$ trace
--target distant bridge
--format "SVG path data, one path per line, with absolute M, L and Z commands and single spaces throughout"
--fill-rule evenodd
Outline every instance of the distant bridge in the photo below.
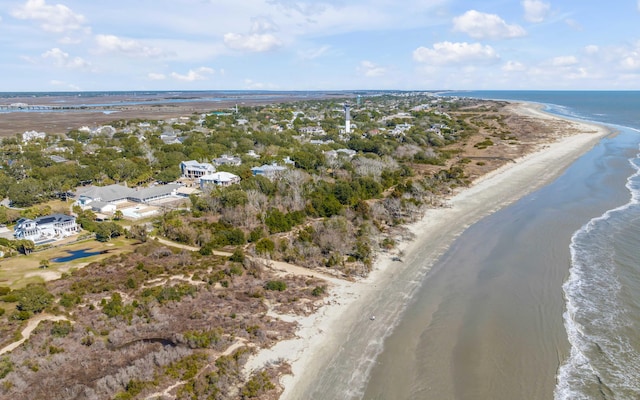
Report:
M 93 109 L 106 108 L 105 106 L 101 105 L 94 106 L 90 105 L 33 105 L 25 104 L 19 103 L 21 104 L 9 104 L 11 105 L 4 104 L 0 105 L 0 112 L 6 112 L 35 111 L 49 111 L 70 110 L 89 109 Z

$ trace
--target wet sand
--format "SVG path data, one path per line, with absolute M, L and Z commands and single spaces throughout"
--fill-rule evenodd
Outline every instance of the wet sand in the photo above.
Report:
M 605 139 L 551 184 L 473 225 L 458 239 L 427 276 L 395 331 L 388 339 L 372 373 L 363 399 L 552 399 L 559 365 L 567 357 L 569 349 L 562 317 L 565 308 L 562 286 L 567 277 L 570 264 L 570 236 L 587 221 L 606 210 L 627 202 L 629 194 L 624 185 L 632 170 L 627 159 L 637 151 L 637 137 Z

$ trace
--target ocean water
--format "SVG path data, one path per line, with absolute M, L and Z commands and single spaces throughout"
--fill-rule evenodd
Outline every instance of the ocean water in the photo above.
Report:
M 450 95 L 536 102 L 544 105 L 547 111 L 571 118 L 577 118 L 604 123 L 616 129 L 619 133 L 606 138 L 572 165 L 554 182 L 475 224 L 462 234 L 427 275 L 404 310 L 371 371 L 361 399 L 640 399 L 640 133 L 640 92 L 463 92 Z
M 555 399 L 628 398 L 640 398 L 640 156 L 628 159 L 634 173 L 627 178 L 628 202 L 591 219 L 572 235 L 570 247 L 571 265 L 568 278 L 563 285 L 566 305 L 564 323 L 568 339 L 571 345 L 569 357 L 563 361 L 557 375 L 557 383 L 554 393 Z M 640 92 L 545 92 L 517 94 L 513 92 L 509 94 L 528 100 L 534 99 L 546 103 L 548 110 L 555 113 L 609 123 L 635 132 L 640 126 Z

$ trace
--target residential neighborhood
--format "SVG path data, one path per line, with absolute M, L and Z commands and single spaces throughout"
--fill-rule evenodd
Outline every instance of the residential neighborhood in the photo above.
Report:
M 315 101 L 276 105 L 254 109 L 236 107 L 228 112 L 214 112 L 159 121 L 115 121 L 110 124 L 94 126 L 83 125 L 63 135 L 51 135 L 44 132 L 28 131 L 21 134 L 19 143 L 7 137 L 2 145 L 6 150 L 0 161 L 5 167 L 0 173 L 0 179 L 9 183 L 14 179 L 28 190 L 20 190 L 5 186 L 10 203 L 16 207 L 30 206 L 52 198 L 72 199 L 66 212 L 71 219 L 74 214 L 73 207 L 96 213 L 98 220 L 108 220 L 117 215 L 133 221 L 158 215 L 167 210 L 168 203 L 182 204 L 192 195 L 238 185 L 248 176 L 262 176 L 275 182 L 288 169 L 318 169 L 325 162 L 334 167 L 339 160 L 356 160 L 357 156 L 372 149 L 361 140 L 374 137 L 374 131 L 396 140 L 409 134 L 419 126 L 423 133 L 431 132 L 438 141 L 455 139 L 455 131 L 446 123 L 452 118 L 439 108 L 447 102 L 430 93 L 417 93 L 359 97 L 356 105 L 349 107 L 329 102 Z M 36 231 L 37 220 L 26 219 L 15 226 L 15 237 L 40 243 L 44 240 L 58 240 L 64 236 L 60 231 L 40 226 Z M 47 157 L 38 156 L 25 162 L 20 159 L 39 148 Z M 427 115 L 431 115 L 426 127 L 417 121 Z M 43 185 L 45 181 L 58 183 L 49 186 Z M 279 149 L 277 155 L 271 151 L 276 145 Z M 274 135 L 266 142 L 259 138 Z M 231 142 L 224 136 L 236 136 Z M 294 150 L 302 145 L 305 150 Z

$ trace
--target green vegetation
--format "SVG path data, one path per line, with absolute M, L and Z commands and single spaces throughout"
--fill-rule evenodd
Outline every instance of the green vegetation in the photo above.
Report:
M 35 313 L 41 312 L 51 304 L 53 300 L 53 295 L 48 292 L 44 285 L 36 284 L 31 284 L 24 288 L 17 290 L 6 296 L 4 301 L 9 301 L 7 297 L 13 295 L 17 301 L 16 309 L 17 309 L 19 317 L 18 319 L 26 319 L 23 317 L 28 317 Z
M 287 286 L 285 282 L 276 280 L 274 281 L 269 281 L 265 284 L 265 288 L 266 290 L 277 291 L 282 291 L 286 290 Z

